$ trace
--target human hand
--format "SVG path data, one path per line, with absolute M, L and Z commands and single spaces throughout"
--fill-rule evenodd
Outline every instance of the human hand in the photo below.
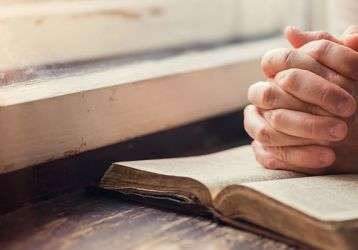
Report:
M 270 82 L 261 82 L 253 85 L 248 92 L 249 100 L 255 105 L 249 105 L 245 110 L 245 127 L 248 133 L 254 138 L 253 147 L 258 161 L 266 167 L 277 169 L 289 169 L 309 173 L 318 173 L 327 170 L 328 165 L 331 172 L 350 172 L 358 171 L 356 164 L 358 160 L 352 153 L 358 150 L 358 126 L 355 101 L 353 97 L 357 97 L 358 65 L 358 53 L 348 47 L 358 49 L 358 27 L 350 27 L 340 41 L 327 33 L 319 32 L 302 32 L 295 29 L 288 29 L 285 34 L 296 49 L 279 49 L 268 52 L 263 58 L 262 67 Z

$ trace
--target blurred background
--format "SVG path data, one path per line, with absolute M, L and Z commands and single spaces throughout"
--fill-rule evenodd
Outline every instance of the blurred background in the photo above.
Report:
M 355 0 L 300 0 L 296 1 L 276 0 L 189 0 L 183 1 L 173 0 L 2 0 L 0 4 L 0 83 L 7 84 L 29 79 L 34 76 L 49 74 L 48 69 L 55 65 L 91 61 L 106 58 L 126 58 L 130 55 L 141 55 L 146 54 L 152 57 L 185 51 L 205 49 L 235 43 L 248 42 L 282 36 L 282 31 L 285 26 L 292 25 L 307 29 L 323 29 L 338 34 L 348 25 L 355 22 L 358 7 Z M 47 71 L 38 71 L 39 68 Z

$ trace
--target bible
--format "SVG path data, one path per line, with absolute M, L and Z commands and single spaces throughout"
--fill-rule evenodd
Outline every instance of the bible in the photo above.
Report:
M 308 176 L 294 172 L 279 170 L 269 170 L 262 167 L 257 163 L 249 146 L 242 146 L 235 148 L 206 155 L 167 159 L 146 160 L 114 163 L 106 172 L 100 183 L 101 188 L 117 191 L 126 194 L 131 194 L 154 197 L 162 199 L 171 199 L 184 204 L 194 204 L 205 208 L 215 216 L 224 221 L 233 224 L 239 220 L 248 222 L 316 248 L 327 249 L 356 249 L 358 245 L 358 175 L 340 175 Z

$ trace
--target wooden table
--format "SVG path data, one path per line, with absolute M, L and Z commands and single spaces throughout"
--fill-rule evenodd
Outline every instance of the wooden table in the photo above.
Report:
M 0 220 L 0 249 L 59 249 L 63 250 L 86 249 L 104 249 L 108 250 L 117 249 L 268 249 L 293 249 L 284 244 L 227 226 L 221 225 L 212 220 L 198 216 L 190 216 L 157 209 L 125 201 L 109 195 L 99 194 L 91 192 L 78 191 L 73 193 L 63 195 L 59 197 L 28 206 L 2 216 Z
M 235 113 L 162 133 L 149 136 L 106 148 L 9 174 L 0 176 L 0 213 L 0 250 L 22 249 L 29 250 L 51 249 L 56 250 L 99 249 L 103 250 L 126 249 L 265 249 L 295 249 L 288 245 L 219 223 L 209 218 L 197 215 L 187 215 L 130 202 L 106 192 L 88 191 L 87 187 L 96 183 L 110 163 L 117 160 L 128 160 L 189 155 L 212 151 L 247 143 L 242 132 L 242 113 Z

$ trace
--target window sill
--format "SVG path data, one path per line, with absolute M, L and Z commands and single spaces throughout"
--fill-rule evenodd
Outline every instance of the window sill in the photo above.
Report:
M 260 58 L 266 50 L 285 45 L 282 37 L 258 42 L 246 43 L 219 48 L 208 51 L 195 52 L 159 60 L 146 61 L 129 65 L 124 65 L 91 73 L 87 73 L 35 82 L 27 82 L 6 86 L 0 88 L 0 121 L 0 133 L 2 137 L 2 144 L 7 146 L 0 148 L 0 173 L 8 172 L 102 147 L 147 134 L 164 130 L 241 109 L 247 103 L 246 92 L 250 84 L 263 78 L 260 71 Z

